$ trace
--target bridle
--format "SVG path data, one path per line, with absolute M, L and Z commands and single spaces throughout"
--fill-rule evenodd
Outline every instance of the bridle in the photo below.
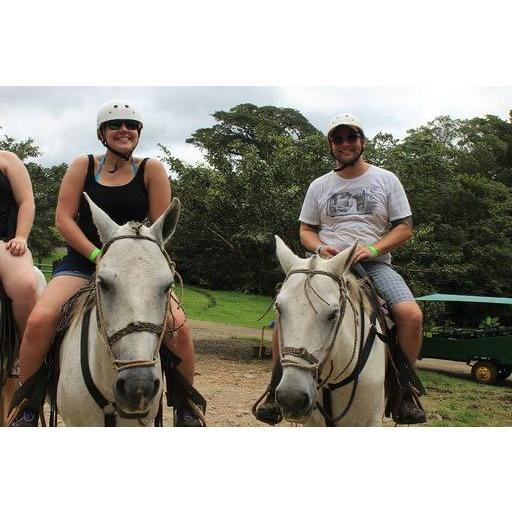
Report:
M 327 302 L 319 296 L 311 286 L 310 281 L 314 275 L 325 275 L 333 279 L 338 283 L 340 296 L 339 302 L 340 310 L 336 321 L 331 328 L 328 343 L 311 353 L 305 347 L 285 347 L 281 324 L 279 321 L 280 334 L 279 338 L 280 344 L 281 363 L 283 367 L 290 366 L 300 367 L 314 373 L 315 380 L 319 381 L 322 370 L 333 348 L 337 335 L 345 314 L 347 302 L 353 307 L 353 304 L 348 294 L 345 281 L 339 276 L 329 272 L 319 270 L 303 269 L 297 269 L 289 272 L 286 277 L 283 285 L 292 274 L 306 274 L 307 277 L 304 283 L 304 290 L 309 302 L 316 314 L 317 312 L 308 295 L 308 286 L 323 302 Z M 302 360 L 299 362 L 289 358 L 290 356 Z
M 101 338 L 104 342 L 109 356 L 112 362 L 113 367 L 117 372 L 128 368 L 141 367 L 151 367 L 155 365 L 159 359 L 159 349 L 165 333 L 170 306 L 171 294 L 168 294 L 163 321 L 159 324 L 151 323 L 139 321 L 131 322 L 109 336 L 105 327 L 105 318 L 101 303 L 101 287 L 97 276 L 95 286 L 96 310 L 97 327 Z M 159 336 L 152 359 L 150 360 L 144 360 L 128 361 L 116 359 L 112 351 L 112 346 L 122 338 L 128 334 L 134 332 L 150 332 Z M 111 239 L 104 245 L 101 254 L 102 258 L 114 242 L 124 239 L 146 240 L 155 243 L 160 249 L 173 273 L 175 273 L 175 264 L 160 243 L 154 239 L 137 233 L 136 235 L 122 235 Z
M 288 273 L 283 284 L 288 279 L 290 275 L 299 273 L 307 275 L 304 285 L 306 296 L 316 314 L 317 312 L 307 294 L 308 285 L 322 301 L 327 302 L 309 285 L 313 275 L 326 275 L 338 283 L 340 295 L 339 301 L 340 309 L 337 319 L 330 330 L 327 343 L 312 353 L 303 347 L 285 347 L 281 324 L 279 321 L 279 339 L 281 363 L 282 367 L 291 366 L 298 367 L 312 372 L 317 383 L 317 390 L 323 389 L 323 406 L 317 401 L 316 406 L 324 418 L 327 426 L 332 426 L 346 415 L 352 404 L 356 393 L 359 376 L 369 357 L 377 331 L 376 325 L 377 317 L 377 311 L 375 299 L 371 293 L 372 310 L 368 335 L 364 339 L 365 327 L 365 318 L 363 292 L 359 289 L 359 316 L 361 317 L 359 350 L 357 360 L 351 374 L 341 380 L 339 380 L 351 365 L 354 359 L 357 348 L 358 315 L 357 310 L 349 295 L 346 283 L 341 277 L 330 272 L 308 269 L 297 269 Z M 348 362 L 333 380 L 335 382 L 328 382 L 331 377 L 334 365 L 332 359 L 329 373 L 322 381 L 321 377 L 322 371 L 331 354 L 346 311 L 347 303 L 351 306 L 354 316 L 354 341 L 352 354 Z M 353 381 L 351 396 L 347 404 L 341 412 L 334 416 L 332 412 L 331 401 L 331 391 L 340 388 Z
M 101 304 L 100 282 L 96 276 L 95 287 L 96 317 L 98 333 L 105 346 L 113 368 L 117 373 L 129 368 L 142 367 L 154 367 L 159 360 L 159 351 L 167 326 L 171 304 L 171 293 L 168 294 L 163 321 L 159 324 L 137 321 L 129 324 L 110 335 L 106 332 L 105 319 Z M 80 355 L 82 373 L 87 389 L 103 413 L 105 426 L 110 427 L 115 426 L 117 413 L 123 418 L 136 419 L 143 425 L 147 422 L 147 413 L 127 413 L 118 408 L 116 403 L 105 398 L 94 382 L 91 375 L 88 354 L 90 315 L 90 309 L 85 312 L 82 322 L 81 337 L 81 357 Z M 112 346 L 123 337 L 134 332 L 151 332 L 159 336 L 152 359 L 129 361 L 116 359 L 112 350 Z M 135 235 L 122 235 L 111 239 L 102 248 L 102 258 L 114 242 L 124 239 L 147 240 L 157 244 L 174 274 L 178 275 L 175 270 L 175 265 L 161 244 L 153 238 L 142 235 L 137 231 Z

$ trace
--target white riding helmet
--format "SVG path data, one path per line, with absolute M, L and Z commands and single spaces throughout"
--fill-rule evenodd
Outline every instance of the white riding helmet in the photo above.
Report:
M 348 113 L 339 114 L 332 118 L 327 128 L 327 135 L 328 139 L 333 130 L 339 126 L 345 125 L 353 128 L 362 135 L 364 136 L 364 133 L 362 125 L 360 121 L 357 117 L 352 114 Z
M 113 120 L 119 120 L 123 119 L 139 121 L 142 128 L 143 122 L 143 118 L 139 111 L 138 112 L 130 101 L 121 99 L 116 99 L 107 102 L 100 107 L 97 117 L 97 128 L 99 129 L 103 123 Z

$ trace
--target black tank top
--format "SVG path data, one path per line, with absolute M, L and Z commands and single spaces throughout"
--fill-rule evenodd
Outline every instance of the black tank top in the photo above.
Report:
M 105 212 L 118 224 L 122 225 L 130 221 L 143 221 L 147 218 L 149 211 L 149 203 L 147 190 L 144 181 L 144 170 L 148 158 L 143 159 L 140 163 L 136 174 L 130 182 L 124 185 L 116 186 L 105 186 L 97 182 L 95 178 L 95 164 L 93 155 L 88 155 L 89 162 L 87 174 L 84 185 L 84 190 L 94 202 L 98 206 Z M 96 247 L 101 248 L 101 244 L 98 232 L 93 222 L 90 207 L 82 194 L 78 212 L 77 223 L 85 235 Z M 76 252 L 70 247 L 70 252 Z
M 10 240 L 16 235 L 17 219 L 18 207 L 13 194 L 12 188 L 8 179 L 1 171 L 0 174 L 0 239 L 4 241 Z

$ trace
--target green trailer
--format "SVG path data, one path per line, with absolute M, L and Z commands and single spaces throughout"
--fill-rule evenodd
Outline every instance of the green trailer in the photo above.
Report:
M 465 362 L 472 367 L 471 374 L 475 380 L 482 383 L 491 384 L 505 379 L 512 374 L 512 327 L 500 327 L 485 329 L 467 329 L 438 327 L 424 332 L 422 349 L 419 357 L 440 359 Z M 416 301 L 433 301 L 500 304 L 512 305 L 512 298 L 439 294 L 417 297 Z

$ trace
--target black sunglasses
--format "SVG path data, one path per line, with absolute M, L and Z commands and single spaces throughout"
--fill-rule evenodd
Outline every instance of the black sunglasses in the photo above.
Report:
M 105 124 L 109 129 L 114 130 L 119 130 L 123 124 L 124 124 L 127 129 L 130 130 L 138 130 L 140 127 L 140 122 L 135 120 L 124 120 L 121 119 L 117 120 L 112 120 L 105 122 Z
M 345 142 L 353 143 L 356 142 L 359 137 L 359 134 L 355 133 L 350 133 L 344 136 L 342 135 L 337 135 L 330 138 L 330 141 L 337 145 L 341 144 Z

